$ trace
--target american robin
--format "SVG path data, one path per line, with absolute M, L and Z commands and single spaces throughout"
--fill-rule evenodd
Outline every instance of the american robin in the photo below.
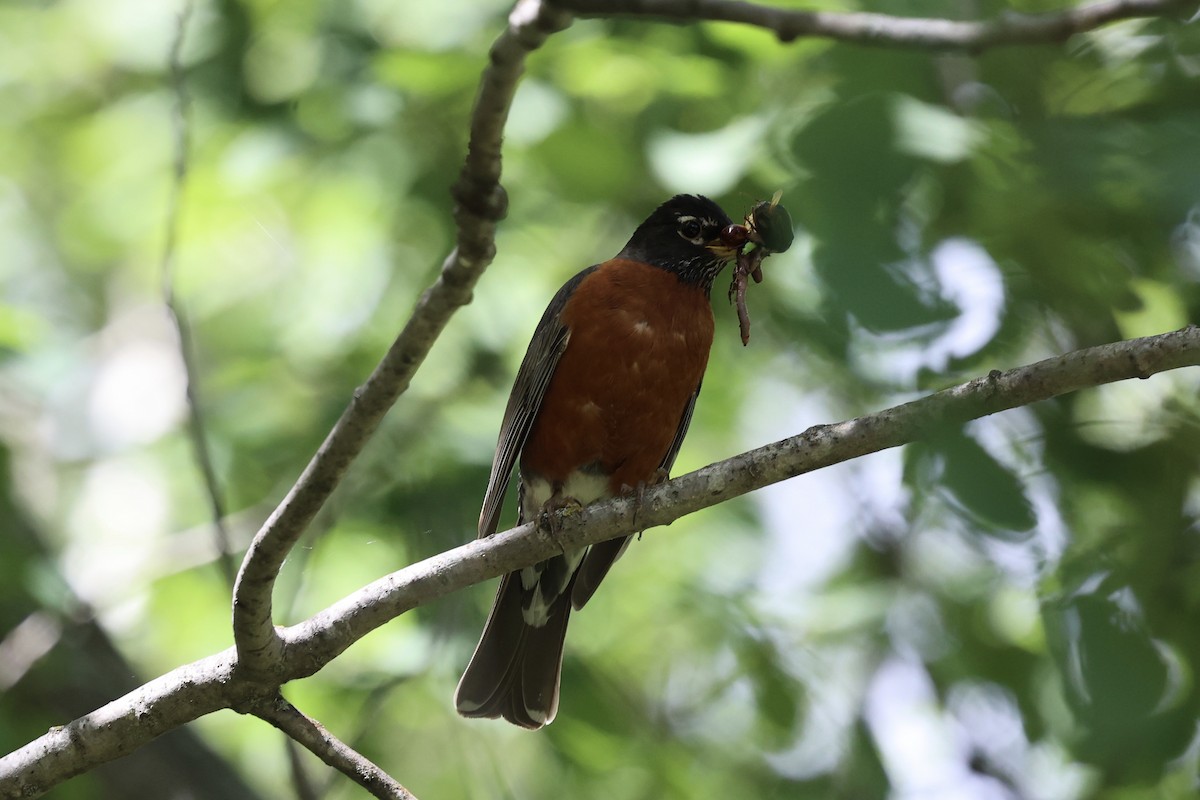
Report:
M 702 196 L 678 195 L 659 206 L 638 228 L 616 257 L 578 272 L 556 293 L 538 324 L 515 381 L 504 416 L 479 522 L 479 537 L 494 534 L 514 463 L 519 460 L 519 522 L 566 507 L 635 492 L 664 478 L 674 462 L 690 422 L 713 340 L 714 321 L 709 298 L 714 279 L 741 247 L 730 219 L 716 203 Z M 564 639 L 570 611 L 584 606 L 631 538 L 622 537 L 556 557 L 503 577 L 479 644 L 455 692 L 457 711 L 465 717 L 501 717 L 524 728 L 537 729 L 553 721 L 557 711 Z

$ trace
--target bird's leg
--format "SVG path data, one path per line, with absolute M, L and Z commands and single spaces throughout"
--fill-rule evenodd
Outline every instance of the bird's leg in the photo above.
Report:
M 633 522 L 639 536 L 639 540 L 644 529 L 637 529 L 637 522 L 643 506 L 645 493 L 647 489 L 665 482 L 669 477 L 667 470 L 660 467 L 656 471 L 650 481 L 639 481 L 636 487 L 630 487 L 622 484 L 621 494 L 627 496 L 631 494 L 634 495 L 634 507 Z

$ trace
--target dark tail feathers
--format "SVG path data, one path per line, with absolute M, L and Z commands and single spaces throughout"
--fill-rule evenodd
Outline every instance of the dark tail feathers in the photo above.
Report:
M 547 623 L 540 627 L 529 626 L 524 620 L 521 608 L 523 591 L 519 573 L 511 573 L 503 578 L 479 643 L 458 685 L 455 701 L 458 712 L 465 717 L 502 717 L 512 723 L 528 729 L 538 729 L 551 722 L 557 713 L 564 639 L 571 608 L 569 587 L 552 605 Z

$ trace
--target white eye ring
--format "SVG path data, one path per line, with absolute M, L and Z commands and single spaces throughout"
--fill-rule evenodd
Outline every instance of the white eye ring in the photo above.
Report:
M 694 244 L 699 245 L 704 243 L 703 230 L 703 225 L 696 217 L 688 215 L 684 215 L 677 218 L 679 235 L 686 240 Z

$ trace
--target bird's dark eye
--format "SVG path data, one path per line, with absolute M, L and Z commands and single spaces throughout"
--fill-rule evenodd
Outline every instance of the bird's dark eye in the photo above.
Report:
M 698 240 L 702 232 L 702 224 L 697 220 L 693 218 L 681 221 L 679 231 L 684 238 L 691 240 Z

